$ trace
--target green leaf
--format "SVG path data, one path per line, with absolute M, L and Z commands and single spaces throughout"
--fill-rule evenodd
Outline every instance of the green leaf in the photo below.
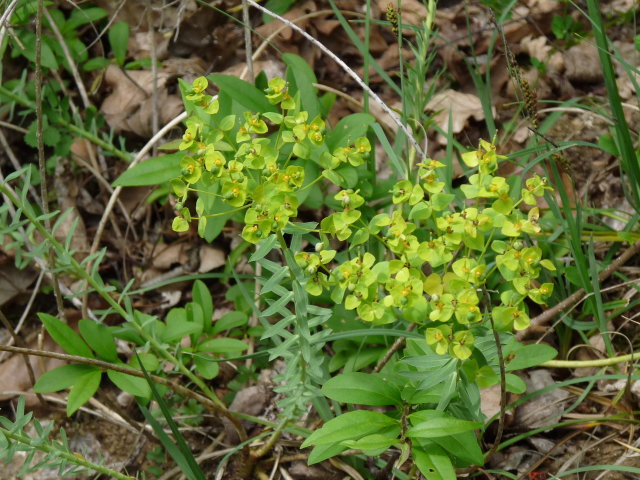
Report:
M 350 248 L 365 243 L 369 238 L 369 233 L 368 229 L 364 228 L 357 230 L 350 242 L 351 243 Z
M 220 120 L 219 127 L 222 131 L 228 131 L 232 130 L 235 124 L 236 120 L 236 115 L 232 114 L 224 117 Z
M 348 449 L 348 447 L 341 445 L 328 444 L 326 445 L 319 445 L 313 448 L 308 458 L 308 465 L 312 465 L 337 455 Z
M 119 22 L 112 25 L 108 33 L 108 39 L 114 55 L 114 57 L 118 65 L 123 65 L 126 58 L 130 29 L 128 22 Z
M 257 245 L 256 251 L 253 253 L 249 259 L 250 262 L 256 262 L 263 258 L 273 250 L 278 241 L 277 237 L 274 233 L 265 239 L 261 240 Z
M 414 446 L 412 450 L 414 462 L 422 474 L 429 480 L 456 480 L 456 474 L 450 459 L 446 452 L 440 447 L 431 443 L 428 447 L 420 448 Z
M 437 437 L 430 440 L 449 452 L 450 455 L 460 460 L 462 463 L 456 463 L 456 467 L 463 467 L 471 465 L 482 465 L 484 462 L 484 456 L 480 447 L 475 433 L 471 431 L 443 437 Z
M 547 361 L 555 358 L 558 354 L 557 350 L 550 346 L 543 344 L 529 344 L 521 347 L 512 352 L 505 353 L 506 356 L 513 352 L 516 355 L 506 364 L 506 370 L 511 371 L 524 369 L 539 365 Z
M 262 92 L 252 85 L 234 76 L 218 74 L 213 74 L 206 77 L 221 88 L 221 90 L 225 92 L 236 102 L 253 112 L 276 112 L 275 106 L 271 105 Z
M 110 362 L 116 362 L 118 359 L 116 345 L 112 334 L 108 327 L 88 319 L 81 319 L 78 326 L 83 338 L 100 357 Z
M 187 319 L 187 314 L 184 308 L 173 308 L 168 312 L 166 321 L 167 327 L 161 335 L 161 341 L 168 343 L 176 343 L 186 336 L 193 334 L 198 334 L 202 332 L 203 327 L 201 323 L 192 322 Z
M 286 14 L 292 4 L 298 0 L 268 0 L 266 4 L 265 3 L 265 8 L 272 12 L 276 13 L 280 15 Z M 268 13 L 263 13 L 262 19 L 265 24 L 274 19 Z
M 207 340 L 198 346 L 198 351 L 201 351 L 213 353 L 220 353 L 232 355 L 236 355 L 239 354 L 248 348 L 247 344 L 239 340 L 231 338 L 217 338 L 213 339 Z
M 362 450 L 365 455 L 370 456 L 378 456 L 385 452 L 391 446 L 398 442 L 398 438 L 380 434 L 372 434 L 374 435 L 365 436 L 358 440 L 347 440 L 341 443 L 352 449 Z
M 108 12 L 102 8 L 96 7 L 91 7 L 87 8 L 73 8 L 69 17 L 60 32 L 65 36 L 75 30 L 80 26 L 95 22 L 108 16 Z
M 109 60 L 103 57 L 95 57 L 90 59 L 82 65 L 82 70 L 87 72 L 106 68 L 110 64 Z
M 320 114 L 320 106 L 315 89 L 312 84 L 317 83 L 317 79 L 313 71 L 304 59 L 296 55 L 289 53 L 282 54 L 282 59 L 289 67 L 287 74 L 288 79 L 295 85 L 297 90 L 300 94 L 302 111 L 308 111 L 310 121 Z
M 219 366 L 218 362 L 212 361 L 207 359 L 200 356 L 194 356 L 193 361 L 195 368 L 199 375 L 208 380 L 215 378 L 219 372 Z
M 399 434 L 400 426 L 398 421 L 381 413 L 365 410 L 358 410 L 345 413 L 329 421 L 321 428 L 312 433 L 303 443 L 301 448 L 305 448 L 312 445 L 317 445 L 336 444 L 346 440 L 357 440 L 365 436 L 380 432 L 391 427 L 397 428 Z
M 70 416 L 74 413 L 93 396 L 99 387 L 102 375 L 102 371 L 96 369 L 88 373 L 83 376 L 73 385 L 67 398 L 67 415 Z
M 507 391 L 517 394 L 523 394 L 526 390 L 526 383 L 520 377 L 516 375 L 511 373 L 506 373 L 506 387 Z
M 248 321 L 248 317 L 246 313 L 239 311 L 231 311 L 218 319 L 213 325 L 211 332 L 212 335 L 241 326 L 247 325 Z
M 107 370 L 107 374 L 109 378 L 118 388 L 135 396 L 147 399 L 151 398 L 151 391 L 146 379 L 111 370 Z
M 150 371 L 154 371 L 158 369 L 160 365 L 160 362 L 157 356 L 152 353 L 139 353 L 139 354 L 131 358 L 129 362 L 129 366 L 137 370 L 141 369 L 140 362 L 144 366 L 145 370 Z
M 326 141 L 327 148 L 332 151 L 338 147 L 353 143 L 356 139 L 365 135 L 369 126 L 376 121 L 372 115 L 364 113 L 355 113 L 341 119 L 332 131 L 327 134 Z
M 356 168 L 350 165 L 347 165 L 342 167 L 335 170 L 335 173 L 339 174 L 344 180 L 340 185 L 349 188 L 353 188 L 360 183 L 358 172 Z
M 407 436 L 413 438 L 430 438 L 441 437 L 477 429 L 482 427 L 481 423 L 458 419 L 441 411 L 433 410 L 424 410 L 411 414 L 409 417 L 413 426 L 407 432 Z
M 431 196 L 431 202 L 433 209 L 437 211 L 441 211 L 449 207 L 450 203 L 455 199 L 455 195 L 451 194 L 442 193 L 438 193 Z
M 34 386 L 34 392 L 39 393 L 46 393 L 60 391 L 73 385 L 81 378 L 91 372 L 99 370 L 98 367 L 81 364 L 62 365 L 61 366 L 46 372 L 38 378 Z
M 198 279 L 193 283 L 192 292 L 193 302 L 199 305 L 202 310 L 203 322 L 203 329 L 206 330 L 210 328 L 212 323 L 211 324 L 214 310 L 212 297 L 208 287 L 203 281 Z
M 181 171 L 180 160 L 186 155 L 183 153 L 174 153 L 170 154 L 151 158 L 125 171 L 113 184 L 113 186 L 140 186 L 155 185 L 167 182 L 181 175 Z
M 335 376 L 326 382 L 322 388 L 322 393 L 333 400 L 344 403 L 349 403 L 374 406 L 393 405 L 398 405 L 402 403 L 400 392 L 397 386 L 389 381 L 383 374 L 372 374 L 353 372 Z
M 38 316 L 44 325 L 47 331 L 54 341 L 69 354 L 89 358 L 95 358 L 89 347 L 73 329 L 55 317 L 45 313 L 38 313 Z
M 176 232 L 184 232 L 188 230 L 189 228 L 189 222 L 185 219 L 181 217 L 175 217 L 172 223 L 172 230 Z
M 36 36 L 31 32 L 22 30 L 20 38 L 24 48 L 20 48 L 19 51 L 22 55 L 30 61 L 35 64 L 35 51 Z M 42 41 L 41 48 L 41 66 L 54 70 L 58 70 L 59 66 L 54 53 L 48 44 Z

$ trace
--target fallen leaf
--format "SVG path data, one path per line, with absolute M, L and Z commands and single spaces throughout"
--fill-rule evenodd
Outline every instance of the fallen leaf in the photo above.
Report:
M 521 40 L 520 45 L 523 51 L 525 51 L 530 57 L 534 57 L 541 61 L 545 61 L 549 57 L 552 47 L 548 43 L 548 39 L 544 36 L 539 36 L 533 39 L 532 35 L 527 35 Z
M 448 89 L 433 96 L 425 110 L 436 112 L 433 119 L 443 131 L 448 132 L 450 109 L 452 117 L 452 129 L 453 133 L 458 133 L 462 131 L 470 118 L 480 121 L 485 118 L 480 99 L 475 95 L 467 93 L 463 93 L 450 89 Z M 438 138 L 441 143 L 445 142 L 445 137 L 439 134 Z M 496 110 L 493 106 L 491 110 Z
M 225 252 L 222 249 L 206 245 L 201 246 L 199 251 L 200 263 L 198 270 L 199 273 L 205 273 L 225 265 L 227 256 Z
M 169 245 L 162 243 L 155 245 L 156 248 L 148 247 L 151 255 L 153 256 L 149 267 L 160 270 L 167 270 L 172 266 L 178 264 L 183 265 L 188 263 L 189 258 L 187 254 L 188 245 L 183 242 L 175 242 Z
M 517 409 L 515 421 L 517 425 L 525 429 L 533 429 L 551 426 L 558 422 L 564 412 L 565 406 L 565 401 L 570 395 L 568 392 L 560 388 L 555 388 L 531 399 Z M 527 393 L 530 394 L 555 384 L 550 372 L 545 369 L 528 371 L 525 380 L 527 387 Z
M 24 359 L 22 355 L 15 354 L 0 364 L 0 401 L 8 400 L 22 393 L 30 391 L 32 386 Z M 34 373 L 36 380 L 45 372 L 65 364 L 65 362 L 61 360 L 45 357 L 29 356 L 29 361 Z M 42 346 L 44 350 L 52 352 L 63 353 L 62 349 L 47 335 Z M 33 405 L 38 401 L 35 396 L 28 395 L 25 400 L 28 405 Z M 35 340 L 27 346 L 30 348 L 38 348 L 37 342 Z
M 129 71 L 125 73 L 122 69 L 114 65 L 110 65 L 107 69 L 105 75 L 105 83 L 112 88 L 112 93 L 105 98 L 100 109 L 109 125 L 117 132 L 130 131 L 144 137 L 149 136 L 151 131 L 151 120 L 153 109 L 153 101 L 151 93 L 154 86 L 152 71 Z M 158 72 L 156 84 L 158 93 L 159 117 L 159 124 L 166 124 L 183 110 L 181 98 L 167 93 L 166 84 L 170 76 L 168 73 Z
M 30 268 L 18 269 L 8 259 L 0 263 L 0 307 L 10 301 L 17 296 L 28 292 L 28 288 L 35 280 L 38 275 L 36 271 Z
M 565 73 L 566 77 L 572 82 L 587 83 L 597 83 L 604 79 L 597 48 L 593 43 L 583 42 L 568 49 L 564 56 L 564 60 L 566 68 Z

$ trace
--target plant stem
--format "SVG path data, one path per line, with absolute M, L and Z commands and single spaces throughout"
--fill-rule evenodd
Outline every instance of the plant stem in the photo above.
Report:
M 620 356 L 602 359 L 578 361 L 576 360 L 551 360 L 543 363 L 539 366 L 551 368 L 578 368 L 601 367 L 616 365 L 627 362 L 632 362 L 636 359 L 638 359 L 638 354 L 635 355 L 632 353 Z
M 35 52 L 35 81 L 36 113 L 36 129 L 38 166 L 40 177 L 40 185 L 42 205 L 42 209 L 45 216 L 44 223 L 47 230 L 51 229 L 50 219 L 49 200 L 45 160 L 45 151 L 43 132 L 42 85 L 43 84 L 41 59 L 42 45 L 42 21 L 44 8 L 43 4 L 43 0 L 37 0 Z M 57 275 L 52 272 L 52 284 L 59 318 L 64 320 L 64 307 Z M 45 256 L 50 271 L 54 263 L 50 248 L 45 249 Z
M 79 454 L 74 454 L 66 452 L 46 443 L 41 443 L 39 439 L 34 439 L 27 436 L 12 432 L 4 428 L 0 427 L 0 433 L 4 436 L 17 442 L 46 453 L 52 454 L 63 459 L 67 462 L 87 468 L 112 478 L 120 480 L 134 480 L 135 478 L 121 473 L 117 471 L 104 466 L 89 461 Z

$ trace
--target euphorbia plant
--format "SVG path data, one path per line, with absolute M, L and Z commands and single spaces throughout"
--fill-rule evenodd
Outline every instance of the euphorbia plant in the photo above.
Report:
M 550 187 L 537 174 L 526 180 L 524 188 L 514 190 L 514 183 L 496 174 L 501 159 L 494 143 L 482 140 L 477 149 L 461 154 L 463 163 L 473 171 L 457 192 L 449 190 L 440 172 L 450 160 L 423 159 L 408 178 L 399 179 L 384 198 L 373 207 L 371 189 L 358 189 L 359 184 L 349 180 L 348 171 L 359 173 L 373 151 L 369 138 L 343 136 L 340 144 L 327 147 L 325 120 L 302 109 L 301 98 L 283 78 L 271 79 L 265 92 L 268 110 L 238 114 L 220 111 L 219 101 L 205 94 L 208 81 L 202 76 L 183 92 L 190 115 L 180 148 L 182 174 L 172 182 L 177 199 L 174 231 L 185 231 L 195 219 L 203 237 L 208 219 L 220 215 L 219 208 L 236 213 L 243 240 L 263 248 L 282 248 L 294 285 L 297 281 L 309 295 L 356 312 L 362 321 L 380 325 L 404 321 L 416 324 L 421 340 L 411 339 L 401 361 L 388 363 L 383 374 L 345 373 L 325 382 L 322 392 L 332 399 L 348 403 L 390 406 L 389 412 L 351 411 L 330 421 L 306 440 L 304 446 L 315 445 L 310 461 L 318 461 L 354 447 L 373 455 L 396 445 L 424 471 L 436 466 L 446 478 L 454 467 L 483 462 L 473 430 L 480 426 L 477 383 L 482 387 L 498 383 L 498 359 L 492 342 L 491 323 L 503 334 L 502 343 L 513 355 L 524 350 L 507 333 L 529 326 L 527 300 L 543 305 L 554 285 L 537 281 L 543 269 L 555 269 L 530 238 L 540 232 L 538 200 Z M 321 184 L 329 209 L 319 223 L 300 223 L 298 218 L 309 189 Z M 284 231 L 303 231 L 309 247 L 287 244 Z M 509 373 L 506 386 L 521 392 L 522 382 Z M 543 361 L 554 353 L 538 351 L 536 361 Z M 366 422 L 366 428 L 345 428 L 355 422 Z M 194 212 L 187 206 L 193 194 L 197 195 Z M 307 171 L 320 172 L 313 178 L 307 178 Z

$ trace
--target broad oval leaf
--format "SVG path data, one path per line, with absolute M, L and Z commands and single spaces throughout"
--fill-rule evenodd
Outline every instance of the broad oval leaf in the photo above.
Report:
M 197 350 L 200 351 L 214 353 L 222 353 L 234 355 L 239 354 L 248 348 L 247 344 L 239 340 L 231 338 L 215 338 L 213 339 L 207 340 L 197 346 Z
M 202 280 L 199 279 L 194 282 L 192 289 L 192 295 L 194 303 L 196 303 L 202 308 L 203 324 L 203 329 L 206 330 L 211 328 L 213 313 L 214 309 L 212 297 L 208 287 Z
M 181 174 L 180 159 L 184 157 L 184 153 L 180 152 L 151 158 L 142 162 L 127 170 L 117 179 L 113 182 L 113 186 L 144 186 L 162 184 L 180 176 Z
M 482 465 L 484 462 L 484 456 L 478 443 L 478 439 L 474 432 L 469 431 L 463 433 L 441 437 L 433 438 L 432 441 L 449 452 L 450 455 L 456 458 L 455 467 L 465 467 L 471 465 Z
M 117 63 L 122 66 L 126 58 L 128 43 L 130 32 L 130 28 L 128 22 L 119 22 L 112 25 L 108 33 L 108 38 Z
M 332 151 L 338 147 L 342 146 L 346 146 L 349 142 L 353 143 L 359 137 L 364 136 L 369 126 L 376 121 L 372 115 L 364 113 L 355 113 L 341 119 L 332 131 L 327 134 L 326 143 L 327 147 Z
M 506 368 L 507 371 L 511 371 L 529 368 L 543 363 L 556 357 L 558 353 L 557 350 L 550 346 L 542 344 L 529 344 L 515 350 L 515 356 L 507 363 Z
M 264 93 L 249 83 L 242 80 L 234 76 L 219 74 L 212 74 L 207 76 L 208 79 L 220 87 L 220 89 L 228 94 L 234 101 L 253 112 L 276 112 L 275 107 L 269 103 L 264 94 Z
M 411 438 L 431 438 L 442 437 L 473 430 L 483 427 L 481 423 L 458 419 L 447 414 L 441 411 L 433 410 L 423 410 L 410 415 L 409 417 L 413 426 L 408 430 L 406 435 Z
M 391 382 L 382 374 L 372 374 L 356 372 L 341 374 L 336 376 L 327 381 L 322 388 L 322 393 L 326 396 L 339 402 L 373 406 L 394 405 L 398 405 L 402 403 L 401 395 L 397 386 Z
M 67 398 L 67 415 L 70 416 L 74 413 L 93 396 L 99 387 L 102 375 L 102 371 L 96 369 L 86 374 L 76 381 L 71 390 Z
M 78 326 L 83 338 L 100 357 L 110 362 L 116 362 L 118 359 L 116 345 L 112 334 L 108 327 L 88 319 L 81 319 Z
M 184 308 L 175 308 L 170 310 L 167 316 L 166 323 L 167 327 L 160 336 L 161 340 L 168 343 L 173 343 L 177 342 L 186 336 L 193 334 L 198 334 L 202 332 L 202 323 L 193 322 L 188 320 L 186 312 Z
M 118 388 L 135 396 L 147 399 L 151 399 L 151 390 L 146 380 L 146 379 L 111 370 L 107 370 L 107 374 L 109 378 Z
M 54 341 L 69 354 L 89 358 L 94 358 L 93 354 L 88 346 L 74 330 L 54 316 L 44 313 L 38 313 L 38 316 L 44 325 L 47 331 Z
M 348 447 L 341 445 L 328 444 L 324 445 L 319 445 L 313 448 L 308 458 L 308 465 L 312 465 L 337 455 L 348 449 Z
M 34 386 L 34 392 L 39 393 L 47 393 L 59 391 L 72 386 L 81 378 L 87 374 L 99 370 L 98 367 L 81 364 L 62 365 L 61 366 L 46 372 L 38 378 Z
M 292 80 L 300 94 L 302 110 L 308 111 L 310 121 L 320 114 L 320 106 L 315 89 L 312 85 L 318 82 L 315 74 L 306 61 L 297 55 L 286 53 L 282 55 L 282 60 L 286 63 L 289 68 L 287 74 L 288 79 Z
M 398 422 L 390 417 L 381 413 L 365 410 L 356 410 L 341 415 L 329 421 L 321 428 L 310 435 L 300 447 L 303 448 L 313 445 L 337 444 L 346 440 L 357 440 L 365 436 L 375 434 L 391 427 L 396 427 L 399 434 L 400 426 Z M 395 435 L 389 435 L 390 438 Z
M 422 474 L 430 480 L 456 480 L 456 474 L 450 459 L 446 452 L 437 445 L 431 444 L 425 448 L 420 448 L 414 447 L 412 450 L 414 462 Z

